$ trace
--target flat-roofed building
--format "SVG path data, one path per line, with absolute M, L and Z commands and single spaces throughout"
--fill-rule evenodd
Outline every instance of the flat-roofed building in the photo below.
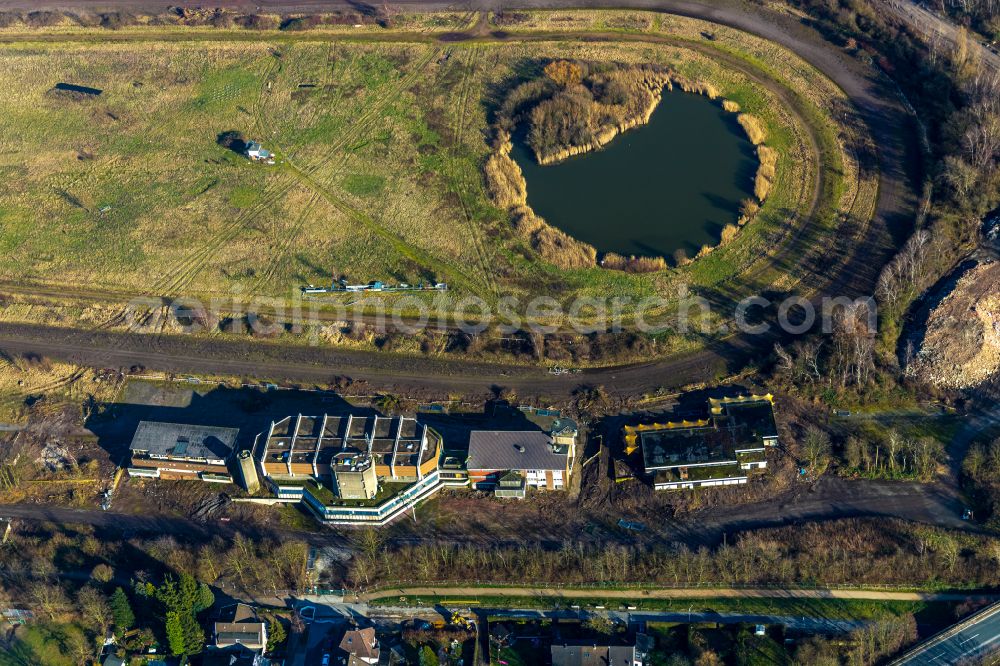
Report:
M 371 498 L 372 476 L 379 480 L 398 482 L 416 482 L 437 470 L 442 441 L 436 432 L 412 418 L 399 416 L 343 415 L 324 415 L 318 416 L 290 416 L 272 423 L 267 433 L 259 436 L 256 445 L 257 458 L 265 475 L 275 481 L 310 478 L 334 487 L 343 486 L 351 488 L 350 492 Z
M 226 463 L 233 451 L 239 429 L 209 426 L 141 421 L 130 445 L 131 463 L 128 469 L 129 476 L 172 479 L 197 479 L 220 482 L 232 482 Z
M 336 484 L 336 491 L 339 497 L 346 499 L 368 500 L 374 498 L 378 491 L 378 484 L 374 463 L 370 454 L 355 449 L 348 451 L 343 451 L 336 454 L 333 461 L 334 476 Z
M 653 477 L 653 487 L 659 491 L 709 486 L 746 484 L 750 470 L 767 468 L 766 447 L 777 445 L 778 437 L 773 411 L 773 397 L 769 394 L 765 396 L 746 396 L 710 400 L 708 413 L 705 418 L 627 425 L 624 429 L 625 450 L 629 454 L 640 449 L 645 472 Z

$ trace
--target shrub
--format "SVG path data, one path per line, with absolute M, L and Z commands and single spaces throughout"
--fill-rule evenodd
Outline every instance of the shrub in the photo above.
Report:
M 217 137 L 217 144 L 222 147 L 232 151 L 236 153 L 241 154 L 245 152 L 247 148 L 247 138 L 242 132 L 235 130 L 231 130 L 220 133 Z
M 492 17 L 491 22 L 497 26 L 510 26 L 520 24 L 530 20 L 530 16 L 527 12 L 509 11 L 505 11 L 501 9 L 496 12 Z
M 760 120 L 754 116 L 745 113 L 741 113 L 737 116 L 737 120 L 743 128 L 751 142 L 755 145 L 762 144 L 766 139 L 766 132 Z
M 0 12 L 0 28 L 10 27 L 21 20 L 21 16 L 18 12 L 10 11 Z
M 751 198 L 746 198 L 741 202 L 739 224 L 743 225 L 753 219 L 759 210 L 760 206 L 757 201 Z
M 740 111 L 740 106 L 737 102 L 730 100 L 722 100 L 722 106 L 725 111 L 735 113 Z
M 731 223 L 724 226 L 721 233 L 720 245 L 725 245 L 735 239 L 739 231 L 739 227 L 736 225 Z
M 775 166 L 777 161 L 777 152 L 773 149 L 765 145 L 759 145 L 757 148 L 758 157 L 762 165 L 768 165 Z
M 209 24 L 214 28 L 225 29 L 232 28 L 235 22 L 233 15 L 220 10 L 215 12 L 209 20 Z
M 121 28 L 138 24 L 138 20 L 134 15 L 117 11 L 100 14 L 100 25 L 102 28 L 116 30 Z
M 539 229 L 535 231 L 531 239 L 533 248 L 546 260 L 562 268 L 581 268 L 594 267 L 596 260 L 596 249 L 588 244 L 573 238 L 541 220 L 542 224 Z
M 49 27 L 57 25 L 61 22 L 63 17 L 61 13 L 49 11 L 34 11 L 27 14 L 24 20 L 27 25 L 31 27 Z
M 656 272 L 668 269 L 667 268 L 666 260 L 662 257 L 637 256 L 633 255 L 627 258 L 622 255 L 613 252 L 609 252 L 604 255 L 601 260 L 601 266 L 610 270 L 619 270 L 632 273 L 639 273 Z
M 241 27 L 251 30 L 270 30 L 275 29 L 278 25 L 277 19 L 271 16 L 256 14 L 250 14 L 236 18 L 236 23 Z
M 771 185 L 771 181 L 767 179 L 765 175 L 759 171 L 755 178 L 754 187 L 754 194 L 762 203 L 770 191 Z
M 283 31 L 300 31 L 309 30 L 317 27 L 322 24 L 322 17 L 314 14 L 309 16 L 289 17 L 284 19 L 281 23 L 279 29 Z
M 484 171 L 487 188 L 491 198 L 498 207 L 506 209 L 526 203 L 526 183 L 519 167 L 508 155 L 511 147 L 509 136 L 505 134 L 499 140 L 500 144 L 488 159 L 484 167 Z
M 95 580 L 102 583 L 107 583 L 111 581 L 114 575 L 113 568 L 106 564 L 102 563 L 94 567 L 91 573 L 91 577 Z
M 547 77 L 560 86 L 565 88 L 574 85 L 579 84 L 583 78 L 583 69 L 579 63 L 566 60 L 558 60 L 552 62 L 545 66 L 544 71 Z

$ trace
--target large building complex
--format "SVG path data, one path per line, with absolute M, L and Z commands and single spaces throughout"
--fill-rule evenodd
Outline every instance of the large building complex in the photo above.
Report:
M 745 484 L 751 470 L 767 468 L 766 447 L 777 445 L 778 437 L 773 411 L 773 397 L 769 394 L 709 400 L 707 413 L 704 418 L 686 419 L 624 426 L 625 451 L 629 455 L 641 450 L 643 470 L 651 476 L 656 490 L 671 490 L 710 486 Z
M 363 520 L 380 523 L 397 516 L 400 512 L 439 489 L 438 465 L 442 447 L 441 437 L 432 429 L 410 417 L 345 414 L 337 415 L 304 416 L 300 414 L 272 422 L 267 432 L 260 435 L 255 443 L 256 458 L 269 486 L 279 498 L 300 499 L 321 519 L 328 522 L 355 522 Z
M 266 435 L 257 441 L 257 457 L 266 476 L 273 479 L 311 477 L 319 481 L 334 484 L 337 471 L 345 472 L 369 460 L 377 478 L 403 482 L 420 480 L 436 469 L 441 445 L 440 437 L 432 430 L 408 417 L 361 416 L 351 415 L 336 416 L 324 414 L 320 416 L 290 416 L 272 423 Z

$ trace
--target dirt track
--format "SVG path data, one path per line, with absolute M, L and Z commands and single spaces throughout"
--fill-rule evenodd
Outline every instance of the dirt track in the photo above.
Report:
M 555 399 L 564 398 L 582 384 L 603 384 L 614 394 L 615 388 L 633 394 L 692 384 L 725 372 L 727 365 L 744 363 L 753 349 L 718 345 L 718 349 L 656 362 L 556 376 L 538 368 L 339 350 L 323 347 L 296 346 L 194 339 L 181 336 L 149 336 L 101 331 L 87 332 L 41 326 L 0 323 L 0 349 L 12 354 L 38 353 L 53 358 L 100 368 L 128 368 L 134 366 L 165 372 L 261 378 L 324 385 L 342 375 L 388 389 L 402 389 L 409 395 L 420 395 L 422 391 L 445 394 L 452 392 L 485 393 L 494 385 L 516 389 L 521 395 L 542 394 Z

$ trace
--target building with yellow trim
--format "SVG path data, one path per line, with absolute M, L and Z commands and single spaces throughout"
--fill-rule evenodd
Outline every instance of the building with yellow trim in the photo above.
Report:
M 767 468 L 766 448 L 778 444 L 778 436 L 773 409 L 773 396 L 769 394 L 709 400 L 707 418 L 675 421 L 670 420 L 625 426 L 622 434 L 627 455 L 641 451 L 644 471 L 653 478 L 653 487 L 658 490 L 671 490 L 713 486 L 746 484 L 750 471 Z

